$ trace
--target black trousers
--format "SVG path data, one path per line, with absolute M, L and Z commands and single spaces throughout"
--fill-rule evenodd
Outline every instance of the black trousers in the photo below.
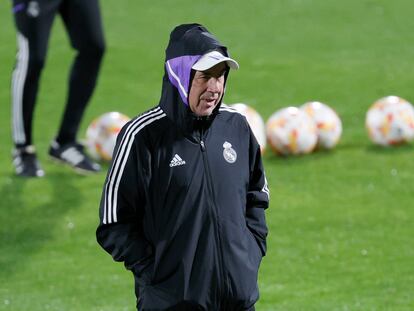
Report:
M 165 311 L 196 311 L 201 310 L 201 309 L 193 307 L 190 305 L 181 304 L 168 309 L 168 310 Z M 243 311 L 255 311 L 255 307 L 254 306 L 248 309 Z
M 198 311 L 203 310 L 203 308 L 196 306 L 190 303 L 182 303 L 165 310 L 166 311 Z M 255 307 L 253 306 L 246 310 L 243 311 L 255 311 Z M 141 307 L 138 302 L 137 307 L 137 311 L 141 310 Z M 233 310 L 234 310 L 234 308 L 230 309 Z M 158 308 L 157 310 L 159 310 Z M 223 310 L 225 310 L 224 308 Z
M 98 0 L 13 0 L 13 12 L 17 32 L 18 52 L 12 78 L 12 125 L 13 141 L 16 146 L 23 146 L 32 144 L 32 127 L 33 117 L 39 85 L 40 76 L 45 63 L 51 27 L 57 14 L 61 16 L 68 34 L 71 45 L 77 52 L 70 71 L 66 105 L 57 138 L 58 142 L 62 144 L 76 141 L 77 132 L 86 106 L 94 90 L 105 46 L 102 24 Z

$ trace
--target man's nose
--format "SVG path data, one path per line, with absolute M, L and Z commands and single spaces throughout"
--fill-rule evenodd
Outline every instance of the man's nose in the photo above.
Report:
M 215 78 L 216 77 L 211 77 L 208 81 L 208 91 L 210 91 L 214 93 L 218 92 L 220 89 L 220 83 L 219 79 Z

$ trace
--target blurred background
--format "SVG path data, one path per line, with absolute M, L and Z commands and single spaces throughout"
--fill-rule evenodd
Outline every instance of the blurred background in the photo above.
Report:
M 224 101 L 228 103 L 245 102 L 267 119 L 276 110 L 289 105 L 297 106 L 311 100 L 320 100 L 336 110 L 343 123 L 343 136 L 333 151 L 320 151 L 307 156 L 287 157 L 275 156 L 269 148 L 263 156 L 271 194 L 271 204 L 266 214 L 269 227 L 268 252 L 262 263 L 259 279 L 261 295 L 256 310 L 414 310 L 414 290 L 414 148 L 410 144 L 392 148 L 375 147 L 369 140 L 364 125 L 366 111 L 375 100 L 388 95 L 398 95 L 414 103 L 414 33 L 414 2 L 403 0 L 350 0 L 346 2 L 327 0 L 186 1 L 182 0 L 166 1 L 101 0 L 107 48 L 96 91 L 84 117 L 78 139 L 82 139 L 88 125 L 95 117 L 109 111 L 118 111 L 132 117 L 156 105 L 160 97 L 164 55 L 170 32 L 178 23 L 197 22 L 203 24 L 223 42 L 240 65 L 240 70 L 230 74 Z M 98 246 L 95 239 L 100 195 L 106 172 L 87 177 L 75 175 L 71 170 L 48 161 L 47 149 L 55 134 L 63 112 L 68 74 L 73 55 L 60 18 L 56 18 L 50 40 L 46 66 L 42 76 L 34 123 L 34 137 L 39 157 L 46 172 L 45 178 L 29 180 L 15 177 L 11 163 L 10 82 L 16 51 L 16 35 L 11 12 L 11 1 L 0 1 L 0 310 L 134 310 L 133 276 Z

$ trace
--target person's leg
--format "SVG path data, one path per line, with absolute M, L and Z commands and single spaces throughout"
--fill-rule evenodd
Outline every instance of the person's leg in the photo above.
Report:
M 16 169 L 17 175 L 30 176 L 43 176 L 44 173 L 37 161 L 34 147 L 32 146 L 32 131 L 33 117 L 39 85 L 40 76 L 44 65 L 50 31 L 58 5 L 59 0 L 53 1 L 25 1 L 13 0 L 13 11 L 17 34 L 18 52 L 16 58 L 16 62 L 12 77 L 11 86 L 12 110 L 12 134 L 13 142 L 16 148 L 13 154 L 13 163 Z
M 57 7 L 50 4 L 59 1 L 49 1 L 49 3 L 13 0 L 13 7 L 14 18 L 17 31 L 18 52 L 12 78 L 12 90 L 11 94 L 12 102 L 12 125 L 13 141 L 16 146 L 26 146 L 32 144 L 32 126 L 33 116 L 39 84 L 39 80 L 45 60 L 50 30 L 53 22 Z
M 76 140 L 76 135 L 85 109 L 95 87 L 102 58 L 104 53 L 105 45 L 99 5 L 98 0 L 64 0 L 61 6 L 60 10 L 65 26 L 67 30 L 73 47 L 78 52 L 73 63 L 69 79 L 69 88 L 65 110 L 59 131 L 56 140 L 60 145 L 64 145 L 68 143 L 74 143 Z
M 86 154 L 82 145 L 76 142 L 76 135 L 86 106 L 94 90 L 99 70 L 105 47 L 103 32 L 98 0 L 63 0 L 60 8 L 60 12 L 71 41 L 71 44 L 77 53 L 72 66 L 69 79 L 69 89 L 64 113 L 58 134 L 55 140 L 52 141 L 49 153 L 52 159 L 68 164 L 74 168 L 77 172 L 84 174 L 92 173 L 100 171 L 100 166 L 92 161 Z

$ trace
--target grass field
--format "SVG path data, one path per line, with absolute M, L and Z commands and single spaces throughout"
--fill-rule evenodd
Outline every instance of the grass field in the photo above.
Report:
M 365 112 L 372 102 L 381 97 L 393 94 L 414 102 L 414 35 L 413 2 L 402 0 L 350 0 L 345 2 L 329 0 L 188 1 L 166 1 L 101 0 L 108 48 L 98 86 L 82 123 L 81 138 L 89 122 L 99 114 L 114 110 L 133 116 L 157 104 L 160 94 L 164 52 L 170 30 L 178 23 L 197 21 L 204 24 L 224 42 L 241 65 L 241 70 L 230 75 L 225 102 L 247 102 L 266 118 L 275 110 L 288 105 L 299 105 L 309 100 L 321 100 L 336 109 L 343 121 L 344 133 L 339 145 L 333 152 L 319 152 L 305 157 L 279 158 L 266 152 L 265 162 L 272 198 L 267 214 L 269 228 L 268 251 L 260 271 L 261 298 L 256 310 L 330 310 L 414 310 L 414 147 L 410 145 L 391 149 L 375 148 L 368 140 L 364 127 Z M 0 230 L 0 310 L 134 310 L 133 277 L 120 264 L 116 264 L 95 242 L 95 231 L 98 221 L 98 204 L 105 173 L 90 177 L 77 176 L 68 169 L 47 161 L 47 148 L 58 127 L 65 97 L 67 73 L 73 55 L 60 19 L 55 21 L 35 117 L 35 142 L 47 177 L 36 180 L 19 179 L 13 175 L 10 157 L 11 146 L 10 121 L 10 78 L 15 56 L 15 34 L 9 1 L 0 1 L 0 8 Z

